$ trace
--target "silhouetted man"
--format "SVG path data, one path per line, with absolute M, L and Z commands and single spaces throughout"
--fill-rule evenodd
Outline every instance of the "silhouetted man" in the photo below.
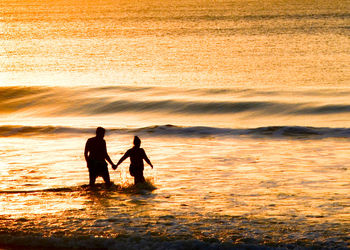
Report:
M 144 183 L 145 179 L 143 175 L 144 166 L 144 162 L 142 161 L 144 160 L 153 168 L 152 164 L 148 158 L 143 148 L 140 148 L 141 142 L 142 141 L 138 138 L 140 137 L 135 136 L 133 141 L 134 147 L 128 150 L 115 166 L 113 166 L 113 169 L 116 169 L 126 158 L 130 157 L 130 167 L 129 169 L 130 175 L 134 177 L 134 182 L 135 184 L 140 183 Z
M 96 136 L 88 139 L 86 143 L 84 154 L 88 169 L 89 169 L 89 177 L 90 181 L 89 182 L 90 186 L 94 186 L 96 178 L 101 175 L 105 182 L 108 187 L 111 185 L 110 178 L 108 170 L 108 165 L 106 159 L 113 167 L 114 165 L 107 152 L 106 143 L 104 139 L 103 140 L 105 133 L 105 129 L 99 126 L 96 130 Z

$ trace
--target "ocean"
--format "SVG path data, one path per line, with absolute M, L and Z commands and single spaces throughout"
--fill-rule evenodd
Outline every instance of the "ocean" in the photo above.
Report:
M 348 249 L 350 245 L 350 79 L 350 1 L 252 0 L 162 0 L 76 0 L 2 0 L 0 4 L 0 209 L 0 247 L 4 249 L 281 249 Z M 128 159 L 115 170 L 108 166 L 113 184 L 108 190 L 100 177 L 96 189 L 87 188 L 89 178 L 84 155 L 84 147 L 88 138 L 93 137 L 97 126 L 105 127 L 108 153 L 115 164 L 132 145 L 133 136 L 138 135 L 154 169 L 145 164 L 146 186 L 135 187 L 128 170 Z

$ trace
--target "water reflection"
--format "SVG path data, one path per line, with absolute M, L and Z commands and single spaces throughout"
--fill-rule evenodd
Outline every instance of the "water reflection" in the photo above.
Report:
M 348 141 L 332 140 L 315 140 L 311 143 L 304 140 L 283 140 L 228 138 L 223 138 L 219 141 L 209 138 L 178 138 L 150 137 L 144 136 L 151 159 L 155 162 L 156 173 L 151 171 L 145 172 L 146 178 L 152 179 L 157 190 L 140 190 L 134 189 L 126 167 L 110 173 L 114 184 L 111 189 L 105 189 L 102 182 L 98 183 L 96 190 L 91 190 L 86 187 L 88 180 L 84 158 L 76 158 L 83 153 L 83 139 L 66 138 L 44 141 L 27 138 L 33 147 L 32 162 L 40 161 L 44 164 L 42 168 L 35 168 L 27 163 L 25 168 L 17 168 L 13 163 L 20 154 L 28 149 L 20 146 L 16 149 L 12 147 L 12 153 L 4 156 L 2 161 L 4 166 L 1 199 L 1 214 L 11 220 L 8 226 L 16 230 L 19 218 L 29 218 L 37 224 L 31 225 L 28 220 L 22 222 L 24 230 L 35 231 L 44 230 L 44 226 L 38 225 L 43 221 L 50 221 L 53 225 L 44 224 L 52 231 L 69 235 L 97 235 L 103 237 L 111 237 L 123 234 L 156 235 L 160 236 L 193 237 L 204 239 L 214 237 L 223 240 L 245 241 L 249 238 L 261 242 L 276 241 L 291 242 L 301 239 L 311 243 L 313 237 L 321 242 L 326 236 L 326 230 L 332 230 L 327 234 L 339 240 L 345 239 L 350 221 L 349 214 L 349 202 L 348 163 L 345 158 Z M 107 138 L 110 146 L 110 157 L 118 156 L 126 149 L 121 145 L 128 145 L 132 136 L 111 135 Z M 65 155 L 53 153 L 51 158 L 42 158 L 40 147 L 49 147 L 58 149 L 70 147 L 71 151 Z M 10 146 L 17 138 L 12 138 L 5 141 Z M 27 186 L 34 183 L 38 186 Z M 322 149 L 328 147 L 328 152 Z

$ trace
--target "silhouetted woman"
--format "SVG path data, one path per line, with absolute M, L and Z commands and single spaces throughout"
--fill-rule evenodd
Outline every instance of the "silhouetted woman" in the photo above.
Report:
M 148 158 L 143 148 L 140 148 L 141 142 L 140 138 L 137 136 L 135 136 L 133 141 L 134 147 L 128 150 L 115 166 L 112 167 L 115 169 L 127 158 L 130 157 L 130 167 L 129 169 L 130 175 L 134 177 L 134 182 L 135 184 L 140 183 L 144 183 L 145 179 L 143 175 L 144 165 L 143 160 L 144 160 L 153 168 L 152 164 Z

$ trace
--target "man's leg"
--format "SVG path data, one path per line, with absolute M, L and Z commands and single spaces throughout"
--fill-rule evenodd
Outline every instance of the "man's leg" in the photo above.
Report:
M 105 182 L 107 187 L 110 187 L 111 185 L 109 173 L 107 167 L 103 172 L 102 177 L 104 181 Z
M 95 172 L 96 171 L 93 171 L 89 169 L 89 184 L 92 188 L 95 184 L 95 183 L 97 176 Z

